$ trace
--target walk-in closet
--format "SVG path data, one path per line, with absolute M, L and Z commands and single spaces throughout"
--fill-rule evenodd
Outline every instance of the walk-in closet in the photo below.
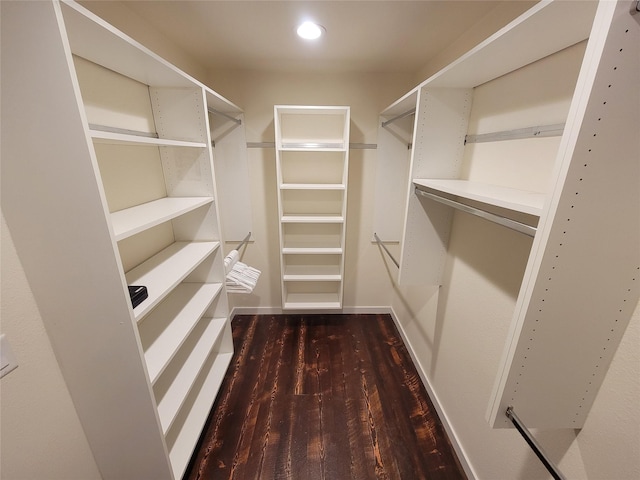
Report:
M 299 479 L 541 479 L 630 480 L 640 478 L 640 127 L 640 3 L 636 0 L 446 1 L 137 1 L 0 1 L 2 276 L 0 450 L 0 479 L 86 480 Z

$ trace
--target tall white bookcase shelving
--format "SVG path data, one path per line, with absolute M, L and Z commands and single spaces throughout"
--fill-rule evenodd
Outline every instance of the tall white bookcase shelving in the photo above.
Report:
M 3 210 L 80 419 L 103 479 L 171 479 L 182 478 L 233 354 L 217 202 L 209 112 L 221 112 L 228 118 L 239 117 L 240 109 L 77 4 L 53 1 L 49 2 L 2 2 L 2 106 Z M 127 285 L 146 285 L 149 297 L 133 309 Z
M 274 109 L 275 125 L 278 202 L 280 233 L 282 307 L 287 310 L 338 309 L 342 307 L 345 241 L 350 109 L 345 106 L 292 106 L 276 105 Z
M 411 146 L 408 174 L 389 178 L 388 189 L 406 189 L 403 230 L 385 234 L 401 238 L 400 284 L 442 285 L 453 215 L 455 209 L 479 215 L 533 238 L 487 416 L 493 427 L 509 427 L 506 410 L 510 405 L 531 428 L 581 428 L 640 296 L 640 145 L 637 136 L 639 126 L 640 30 L 635 1 L 572 2 L 550 1 L 540 3 L 397 101 L 381 113 L 380 151 L 388 153 L 383 162 L 397 162 Z M 545 97 L 545 91 L 572 78 L 578 79 L 560 119 L 553 95 Z M 573 72 L 567 59 L 577 52 L 580 56 Z M 471 321 L 492 321 L 476 311 Z M 403 214 L 398 209 L 384 213 L 390 216 Z M 492 112 L 493 117 L 483 117 L 482 110 Z M 489 129 L 502 121 L 501 128 Z

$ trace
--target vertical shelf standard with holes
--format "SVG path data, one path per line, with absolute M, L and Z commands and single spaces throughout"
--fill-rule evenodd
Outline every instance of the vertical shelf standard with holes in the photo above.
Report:
M 280 236 L 282 305 L 285 310 L 341 309 L 342 302 L 345 237 L 350 109 L 344 106 L 276 106 L 274 107 Z
M 640 250 L 639 129 L 640 27 L 634 1 L 584 3 L 579 7 L 559 0 L 538 4 L 383 111 L 379 151 L 391 155 L 382 161 L 395 163 L 412 144 L 408 176 L 399 175 L 388 188 L 406 187 L 399 283 L 437 286 L 448 280 L 443 268 L 450 252 L 451 225 L 458 225 L 452 212 L 460 210 L 499 223 L 490 234 L 504 242 L 506 234 L 530 236 L 530 248 L 504 350 L 487 415 L 491 426 L 505 428 L 512 425 L 504 413 L 510 405 L 531 428 L 581 428 L 640 296 Z M 472 237 L 456 238 L 456 245 L 476 242 Z M 472 312 L 468 322 L 479 322 L 482 312 Z M 404 132 L 413 134 L 408 143 Z
M 3 188 L 3 209 L 62 371 L 100 472 L 106 478 L 182 479 L 233 353 L 220 230 L 220 219 L 212 155 L 212 130 L 222 137 L 226 122 L 235 128 L 235 137 L 226 134 L 225 141 L 244 141 L 239 122 L 242 110 L 74 2 L 2 2 L 2 134 L 3 178 L 10 179 Z M 133 309 L 127 285 L 146 285 L 149 296 Z M 213 128 L 208 116 L 213 110 L 225 117 Z M 229 146 L 223 154 L 241 153 L 245 145 Z M 47 88 L 42 88 L 41 79 L 47 77 Z

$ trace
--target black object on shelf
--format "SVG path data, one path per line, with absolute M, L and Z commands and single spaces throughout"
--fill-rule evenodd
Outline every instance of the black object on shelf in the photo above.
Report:
M 130 296 L 133 308 L 137 306 L 144 300 L 148 297 L 147 287 L 143 286 L 128 286 Z

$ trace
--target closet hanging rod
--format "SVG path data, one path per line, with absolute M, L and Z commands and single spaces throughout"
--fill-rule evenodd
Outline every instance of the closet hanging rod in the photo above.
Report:
M 473 143 L 478 143 L 528 138 L 560 136 L 563 134 L 564 128 L 564 124 L 553 124 L 549 125 L 535 126 L 503 131 L 474 135 L 466 135 L 464 144 Z
M 382 122 L 382 127 L 385 127 L 390 124 L 398 120 L 410 115 L 415 114 L 417 108 L 413 108 L 392 118 L 386 121 Z
M 94 124 L 89 124 L 89 128 L 92 130 L 113 133 L 129 135 L 148 138 L 159 138 L 159 135 L 157 133 L 140 131 L 121 128 L 102 125 Z
M 422 190 L 417 187 L 415 189 L 415 193 L 448 206 L 455 208 L 464 212 L 469 213 L 506 227 L 532 237 L 535 236 L 537 229 L 529 225 L 471 206 Z
M 230 115 L 226 113 L 217 110 L 211 107 L 208 107 L 207 110 L 211 113 L 228 119 L 229 120 L 234 122 L 239 125 L 242 123 L 242 119 L 237 119 Z
M 275 148 L 275 142 L 247 142 L 247 148 Z M 377 149 L 377 144 L 357 143 L 349 143 L 349 149 Z
M 400 268 L 398 261 L 396 260 L 382 241 L 374 231 L 374 237 L 376 241 L 377 244 L 383 248 L 383 249 L 396 266 L 396 267 Z
M 512 406 L 509 406 L 506 411 L 505 414 L 513 424 L 518 431 L 523 437 L 527 443 L 544 465 L 555 480 L 566 480 L 564 476 L 554 464 L 547 456 L 538 443 L 516 414 Z
M 251 232 L 249 232 L 245 238 L 242 241 L 235 249 L 236 250 L 241 250 L 239 249 L 248 242 L 251 236 Z

